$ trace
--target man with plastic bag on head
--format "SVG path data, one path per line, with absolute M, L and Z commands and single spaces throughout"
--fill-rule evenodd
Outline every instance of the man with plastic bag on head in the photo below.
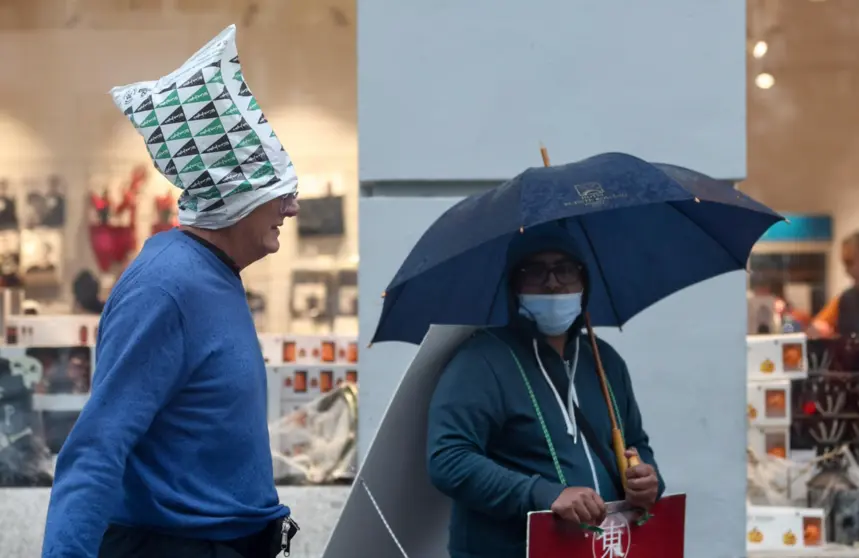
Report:
M 96 364 L 91 396 L 59 454 L 43 546 L 43 558 L 194 558 L 198 557 L 247 558 L 273 557 L 286 549 L 297 528 L 274 486 L 266 410 L 266 370 L 240 276 L 241 269 L 279 249 L 279 228 L 285 218 L 297 215 L 297 180 L 293 166 L 244 80 L 235 44 L 235 28 L 231 25 L 176 71 L 161 79 L 112 89 L 113 100 L 142 135 L 153 162 L 160 172 L 182 191 L 179 200 L 179 228 L 152 236 L 116 283 L 105 306 L 98 331 Z
M 510 295 L 517 313 L 508 327 L 482 330 L 463 344 L 444 370 L 431 400 L 428 422 L 428 469 L 433 484 L 454 501 L 451 518 L 449 550 L 452 558 L 520 558 L 526 555 L 526 525 L 528 512 L 552 509 L 562 520 L 599 526 L 607 514 L 605 503 L 625 498 L 636 507 L 649 508 L 664 491 L 624 360 L 602 339 L 596 342 L 616 404 L 618 420 L 628 446 L 627 457 L 639 455 L 642 463 L 627 470 L 628 489 L 625 494 L 611 444 L 611 425 L 589 338 L 581 332 L 588 298 L 588 275 L 574 243 L 562 227 L 551 225 L 531 229 L 517 236 L 507 252 Z

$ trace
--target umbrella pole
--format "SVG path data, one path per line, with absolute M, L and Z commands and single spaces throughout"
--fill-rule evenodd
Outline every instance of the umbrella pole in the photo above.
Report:
M 612 435 L 612 443 L 622 482 L 625 491 L 627 486 L 626 471 L 629 467 L 633 467 L 639 464 L 640 460 L 634 456 L 628 459 L 625 457 L 626 445 L 623 436 L 618 424 L 612 397 L 609 388 L 608 383 L 597 345 L 596 338 L 591 325 L 589 316 L 586 312 L 585 317 L 585 323 L 589 339 L 595 358 L 597 372 L 605 400 L 608 408 L 611 425 Z
M 606 404 L 608 408 L 612 432 L 612 443 L 624 490 L 627 488 L 626 470 L 637 465 L 641 462 L 637 457 L 627 459 L 625 455 L 626 447 L 623 435 L 618 425 L 613 402 L 594 333 L 590 321 L 589 315 L 585 313 L 585 322 L 588 335 L 595 358 L 597 371 Z M 540 150 L 543 163 L 545 167 L 550 167 L 550 162 L 547 149 L 541 145 Z

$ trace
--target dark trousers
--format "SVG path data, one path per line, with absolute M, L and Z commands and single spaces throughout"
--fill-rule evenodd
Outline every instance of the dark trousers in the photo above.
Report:
M 281 550 L 281 527 L 282 521 L 272 521 L 262 532 L 246 537 L 228 541 L 215 541 L 191 539 L 167 535 L 149 531 L 144 528 L 110 525 L 106 531 L 97 558 L 275 558 Z

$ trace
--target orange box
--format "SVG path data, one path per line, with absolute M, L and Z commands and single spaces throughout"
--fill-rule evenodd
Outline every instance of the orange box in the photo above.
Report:
M 296 344 L 293 342 L 284 342 L 282 345 L 282 358 L 284 363 L 292 363 L 296 361 Z
M 770 551 L 807 550 L 818 548 L 824 544 L 825 538 L 823 517 L 825 512 L 821 509 L 768 506 L 749 506 L 747 513 L 747 551 Z
M 333 389 L 333 371 L 324 370 L 320 372 L 319 384 L 319 388 L 322 393 L 327 393 Z
M 752 381 L 748 382 L 747 401 L 747 414 L 750 425 L 763 427 L 776 426 L 789 426 L 791 421 L 791 380 L 775 380 L 773 381 Z
M 330 341 L 323 341 L 321 344 L 321 358 L 320 356 L 322 362 L 330 363 L 336 361 L 336 347 L 334 342 Z
M 307 371 L 295 371 L 294 376 L 294 380 L 293 391 L 297 393 L 303 393 L 307 391 Z
M 795 333 L 791 334 L 761 335 L 747 335 L 747 373 L 750 380 L 757 380 L 771 379 L 776 380 L 789 378 L 793 379 L 802 378 L 807 375 L 807 339 L 804 333 Z

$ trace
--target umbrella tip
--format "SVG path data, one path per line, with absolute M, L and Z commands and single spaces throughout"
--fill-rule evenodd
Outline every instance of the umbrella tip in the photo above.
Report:
M 542 160 L 545 168 L 550 166 L 550 161 L 547 149 L 546 148 L 541 141 L 540 147 L 540 151 Z
M 382 295 L 381 293 L 381 298 L 385 298 L 387 293 L 385 292 L 387 291 L 383 291 Z
M 697 197 L 694 198 L 695 203 L 700 203 L 700 199 Z
M 373 344 L 371 341 L 367 346 L 366 348 L 369 349 L 373 346 Z
M 519 231 L 520 234 L 524 233 L 524 227 L 522 226 L 520 226 Z
M 791 224 L 791 223 L 790 219 L 786 218 L 784 219 L 787 224 Z

